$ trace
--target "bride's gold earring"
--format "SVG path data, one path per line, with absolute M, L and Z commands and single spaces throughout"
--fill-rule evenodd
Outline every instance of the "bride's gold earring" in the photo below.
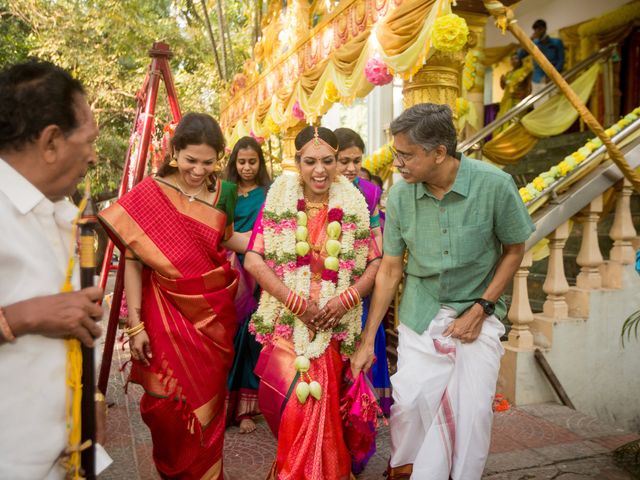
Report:
M 169 166 L 173 167 L 177 167 L 178 165 L 177 161 L 175 157 L 173 157 L 169 163 Z

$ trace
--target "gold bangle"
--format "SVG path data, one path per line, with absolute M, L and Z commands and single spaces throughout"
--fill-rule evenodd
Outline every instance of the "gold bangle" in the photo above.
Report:
M 105 402 L 105 395 L 100 392 L 95 392 L 94 397 L 94 401 L 97 402 Z
M 124 329 L 124 333 L 131 338 L 132 337 L 138 334 L 142 331 L 146 329 L 143 322 L 141 322 L 136 325 L 132 327 Z

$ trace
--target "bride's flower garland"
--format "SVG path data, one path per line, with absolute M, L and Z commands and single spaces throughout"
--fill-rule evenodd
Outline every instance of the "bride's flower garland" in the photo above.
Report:
M 304 298 L 309 299 L 311 276 L 309 246 L 307 242 L 305 203 L 298 175 L 281 175 L 270 187 L 263 212 L 263 231 L 266 262 L 283 281 L 286 286 Z M 370 234 L 369 226 L 370 218 L 364 198 L 346 178 L 339 176 L 337 181 L 331 185 L 329 195 L 329 217 L 328 240 L 324 246 L 330 254 L 322 271 L 319 305 L 321 309 L 333 297 L 348 289 L 363 273 L 366 267 Z M 252 317 L 249 328 L 261 344 L 270 343 L 275 336 L 293 339 L 296 354 L 311 360 L 323 354 L 333 338 L 341 342 L 341 353 L 346 356 L 354 352 L 361 330 L 362 305 L 358 305 L 345 313 L 340 322 L 334 329 L 318 332 L 310 342 L 308 330 L 304 323 L 287 310 L 281 303 L 263 289 L 258 309 Z

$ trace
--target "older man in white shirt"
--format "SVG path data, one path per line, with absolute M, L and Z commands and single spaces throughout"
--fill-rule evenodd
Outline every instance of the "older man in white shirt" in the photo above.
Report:
M 0 74 L 0 223 L 2 227 L 0 238 L 0 438 L 0 479 L 55 479 L 64 477 L 64 472 L 57 462 L 66 446 L 65 406 L 66 352 L 64 338 L 74 336 L 90 347 L 101 332 L 95 321 L 103 312 L 95 302 L 103 295 L 99 288 L 90 288 L 70 293 L 59 293 L 64 279 L 71 241 L 71 224 L 77 209 L 65 198 L 72 193 L 90 165 L 96 162 L 94 144 L 98 129 L 80 83 L 63 70 L 49 63 L 31 61 L 8 68 Z

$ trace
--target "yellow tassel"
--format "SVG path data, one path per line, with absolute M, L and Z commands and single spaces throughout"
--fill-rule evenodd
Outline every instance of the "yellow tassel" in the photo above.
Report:
M 68 458 L 66 462 L 67 479 L 78 480 L 85 478 L 81 475 L 81 412 L 82 390 L 82 354 L 80 341 L 76 339 L 67 339 L 65 342 L 67 350 L 66 383 L 67 387 L 66 410 L 66 422 L 68 437 L 68 446 L 67 450 Z M 83 198 L 79 205 L 78 213 L 73 225 L 70 253 L 64 283 L 61 289 L 63 293 L 73 291 L 72 279 L 75 262 L 75 256 L 77 237 L 78 223 L 87 203 L 87 199 Z

